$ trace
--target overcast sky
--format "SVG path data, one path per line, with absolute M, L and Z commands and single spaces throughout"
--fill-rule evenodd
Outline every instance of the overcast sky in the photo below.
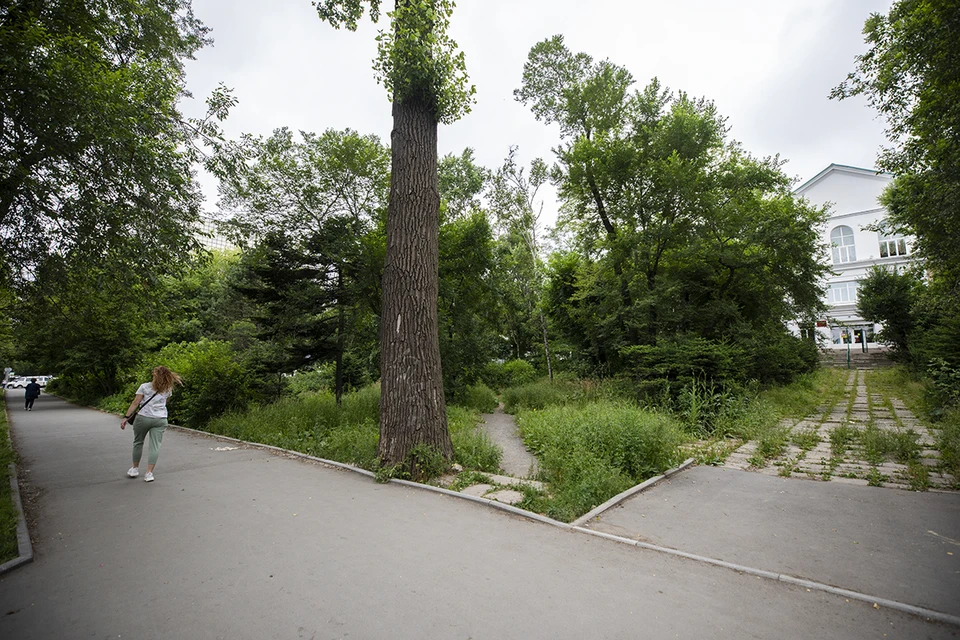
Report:
M 492 170 L 499 166 L 511 145 L 517 145 L 523 163 L 540 156 L 552 163 L 560 132 L 535 120 L 530 110 L 513 99 L 529 49 L 538 41 L 562 33 L 569 48 L 628 68 L 640 89 L 654 76 L 669 88 L 712 99 L 731 128 L 730 135 L 755 156 L 781 155 L 789 175 L 805 181 L 833 162 L 872 169 L 879 146 L 884 143 L 883 124 L 862 100 L 829 101 L 828 92 L 853 69 L 855 55 L 866 50 L 862 34 L 863 22 L 871 12 L 887 13 L 891 0 L 460 0 L 452 18 L 451 34 L 465 53 L 468 72 L 477 90 L 473 111 L 453 125 L 439 127 L 440 155 L 473 147 L 477 161 Z M 268 135 L 278 127 L 317 132 L 332 128 L 377 134 L 387 144 L 391 127 L 390 107 L 383 87 L 376 84 L 372 70 L 377 30 L 388 26 L 384 17 L 378 26 L 367 21 L 355 32 L 337 31 L 319 19 L 309 0 L 193 0 L 194 13 L 211 29 L 215 44 L 202 50 L 186 65 L 188 87 L 196 97 L 182 105 L 187 115 L 201 115 L 204 97 L 221 81 L 234 90 L 239 102 L 224 127 L 231 138 L 243 133 Z M 202 177 L 208 210 L 215 209 L 216 181 Z M 545 223 L 555 218 L 555 203 L 546 202 Z

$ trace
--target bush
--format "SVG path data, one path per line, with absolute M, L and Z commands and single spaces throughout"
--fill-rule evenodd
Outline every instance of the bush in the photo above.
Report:
M 487 386 L 481 382 L 475 385 L 467 386 L 462 404 L 466 407 L 477 411 L 481 413 L 491 413 L 497 408 L 498 404 L 496 394 Z
M 175 389 L 167 404 L 171 422 L 195 428 L 201 428 L 211 420 L 227 412 L 241 410 L 250 404 L 252 394 L 247 373 L 235 359 L 230 343 L 204 340 L 198 342 L 169 344 L 158 353 L 148 356 L 134 368 L 130 375 L 131 379 L 118 393 L 101 400 L 96 404 L 99 408 L 116 413 L 125 413 L 133 399 L 137 389 L 142 383 L 150 381 L 153 367 L 160 365 L 166 366 L 181 376 L 184 385 Z
M 555 406 L 543 410 L 524 412 L 518 421 L 521 435 L 528 448 L 538 455 L 542 477 L 549 482 L 553 498 L 547 512 L 553 517 L 569 521 L 586 512 L 623 490 L 673 466 L 680 460 L 679 446 L 684 440 L 679 423 L 667 414 L 607 401 L 599 401 L 580 406 Z
M 542 409 L 550 406 L 570 403 L 579 400 L 582 396 L 578 393 L 582 390 L 582 386 L 576 383 L 565 383 L 542 381 L 506 389 L 502 395 L 505 411 L 512 414 L 523 409 Z
M 205 428 L 209 432 L 239 439 L 293 450 L 323 458 L 355 465 L 373 471 L 378 469 L 377 455 L 379 436 L 379 385 L 369 385 L 357 391 L 344 394 L 341 406 L 337 406 L 332 392 L 305 394 L 263 406 L 257 406 L 245 412 L 233 412 L 211 421 Z M 449 428 L 454 447 L 456 461 L 466 468 L 494 472 L 498 471 L 502 453 L 477 426 L 479 418 L 475 412 L 451 405 L 447 410 Z M 418 460 L 423 464 L 426 453 L 420 450 Z
M 505 362 L 503 366 L 507 385 L 514 386 L 530 383 L 537 379 L 537 373 L 535 368 L 529 363 L 520 359 L 516 359 Z
M 287 379 L 287 387 L 293 394 L 297 395 L 322 391 L 333 390 L 335 385 L 335 365 L 331 363 L 322 363 L 310 369 L 298 371 L 291 375 Z

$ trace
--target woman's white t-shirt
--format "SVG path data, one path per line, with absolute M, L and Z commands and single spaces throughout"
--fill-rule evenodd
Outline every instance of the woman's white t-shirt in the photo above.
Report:
M 149 418 L 164 418 L 168 417 L 166 403 L 172 392 L 158 393 L 151 399 L 155 392 L 151 382 L 142 384 L 138 389 L 136 393 L 143 396 L 139 415 Z

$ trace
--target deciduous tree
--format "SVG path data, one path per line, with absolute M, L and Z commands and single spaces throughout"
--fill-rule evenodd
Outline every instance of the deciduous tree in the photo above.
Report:
M 467 84 L 464 59 L 446 33 L 454 5 L 452 0 L 396 0 L 394 11 L 390 13 L 391 27 L 379 35 L 380 49 L 375 65 L 378 80 L 384 84 L 393 103 L 392 161 L 381 323 L 381 414 L 379 456 L 386 466 L 409 464 L 409 451 L 420 443 L 437 449 L 448 460 L 454 455 L 447 425 L 438 340 L 437 312 L 439 199 L 437 181 L 437 124 L 453 122 L 469 110 L 474 88 Z M 320 17 L 335 27 L 354 30 L 367 5 L 375 23 L 380 17 L 380 0 L 320 0 L 314 3 Z

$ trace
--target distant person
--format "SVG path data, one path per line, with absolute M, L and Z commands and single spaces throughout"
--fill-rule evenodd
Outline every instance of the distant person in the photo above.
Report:
M 155 481 L 153 473 L 158 457 L 164 431 L 168 425 L 166 403 L 173 391 L 174 385 L 183 383 L 180 376 L 163 366 L 158 366 L 152 370 L 152 381 L 141 385 L 138 389 L 136 395 L 120 425 L 123 430 L 128 423 L 128 419 L 139 407 L 139 412 L 131 418 L 134 436 L 132 461 L 133 465 L 126 474 L 131 478 L 139 476 L 139 466 L 141 459 L 144 440 L 149 436 L 147 473 L 143 479 L 147 482 Z
M 25 387 L 25 410 L 31 411 L 35 400 L 37 398 L 41 395 L 41 386 L 37 383 L 36 378 L 31 378 L 31 382 Z

